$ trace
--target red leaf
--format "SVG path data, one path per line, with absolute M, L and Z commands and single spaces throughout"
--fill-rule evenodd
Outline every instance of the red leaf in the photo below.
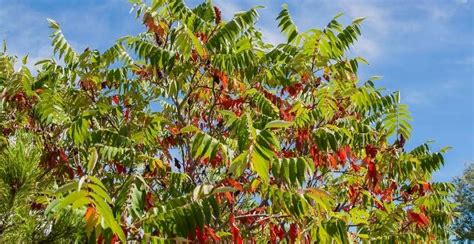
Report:
M 213 70 L 213 76 L 215 81 L 217 80 L 220 84 L 222 87 L 222 89 L 227 89 L 228 85 L 228 79 L 227 75 L 223 72 L 218 70 Z
M 215 156 L 210 162 L 210 163 L 213 167 L 217 167 L 219 164 L 223 162 L 223 161 L 220 151 L 215 155 Z
M 311 146 L 309 152 L 310 150 L 311 159 L 312 157 L 315 166 L 317 167 L 321 165 L 321 160 L 319 152 L 316 146 L 312 145 L 314 146 Z
M 290 86 L 287 86 L 282 89 L 281 94 L 283 95 L 284 92 L 286 92 L 292 97 L 296 96 L 303 88 L 303 85 L 301 83 L 297 83 Z
M 126 169 L 122 164 L 118 163 L 114 163 L 117 171 L 119 174 L 126 173 Z
M 63 149 L 59 149 L 59 157 L 61 162 L 66 163 L 68 162 L 68 159 Z
M 358 172 L 359 171 L 361 167 L 360 166 L 355 164 L 351 162 L 351 164 L 350 164 L 353 171 Z
M 429 220 L 425 214 L 421 213 L 416 213 L 409 209 L 408 214 L 409 219 L 410 219 L 416 223 L 418 227 L 424 227 L 429 225 Z
M 377 172 L 375 162 L 371 161 L 368 163 L 367 176 L 367 177 L 369 181 L 372 185 L 372 187 L 376 186 L 377 182 Z
M 97 239 L 97 243 L 100 244 L 102 244 L 104 240 L 104 238 L 102 234 L 100 234 Z
M 384 206 L 377 201 L 374 202 L 376 207 L 377 208 L 384 211 L 386 210 Z
M 287 158 L 295 156 L 294 152 L 287 150 L 283 149 L 281 152 L 281 153 L 283 156 L 283 157 Z
M 194 63 L 195 62 L 198 60 L 199 56 L 196 50 L 194 49 L 192 49 L 191 55 L 191 59 Z
M 114 234 L 110 240 L 110 244 L 120 243 L 119 242 L 119 236 L 118 238 L 117 234 Z
M 358 197 L 360 194 L 360 189 L 358 185 L 350 185 L 349 188 L 349 192 L 348 190 L 349 197 L 351 204 L 351 206 L 354 206 L 357 201 Z
M 214 229 L 210 228 L 209 226 L 205 225 L 204 228 L 207 235 L 211 237 L 214 241 L 219 241 L 220 239 L 215 233 Z
M 367 156 L 368 157 L 365 157 L 362 161 L 367 165 L 371 162 L 371 158 Z
M 375 157 L 377 153 L 377 148 L 369 144 L 369 145 L 366 146 L 365 149 L 367 156 L 369 156 L 371 158 L 375 158 Z
M 119 97 L 117 95 L 113 95 L 112 98 L 113 104 L 114 102 L 117 106 L 119 103 Z
M 235 223 L 235 219 L 234 214 L 230 214 L 229 219 L 229 223 L 231 228 L 231 232 L 233 237 L 233 243 L 236 244 L 243 244 L 243 241 L 241 237 L 239 228 L 236 227 Z
M 394 181 L 392 181 L 389 187 L 382 192 L 382 196 L 381 200 L 383 200 L 389 202 L 393 201 L 393 191 L 396 190 L 397 186 L 396 182 Z
M 207 35 L 203 32 L 197 32 L 196 31 L 195 36 L 199 39 L 204 43 L 206 43 L 208 39 Z
M 308 129 L 301 129 L 297 131 L 296 142 L 296 149 L 300 152 L 303 146 L 306 141 L 309 141 L 309 133 Z
M 292 108 L 290 107 L 286 109 L 285 110 L 282 106 L 280 109 L 280 115 L 281 119 L 282 119 L 286 121 L 292 121 L 294 118 L 295 114 L 294 112 L 290 112 L 290 111 Z
M 219 98 L 219 103 L 223 108 L 228 109 L 232 108 L 236 108 L 242 104 L 243 102 L 244 104 L 244 99 L 242 98 L 233 99 L 227 95 L 222 94 Z
M 153 194 L 150 192 L 149 191 L 146 195 L 145 209 L 147 210 L 153 207 L 154 207 L 154 205 Z
M 74 171 L 72 167 L 68 165 L 65 169 L 65 170 L 68 175 L 70 179 L 74 178 Z
M 197 238 L 199 242 L 199 243 L 203 244 L 206 243 L 206 233 L 203 231 L 198 227 L 196 227 L 195 230 L 195 236 L 191 239 L 195 239 Z
M 269 226 L 270 236 L 270 242 L 271 244 L 275 244 L 276 243 L 277 235 L 277 230 L 278 230 L 277 226 L 276 226 L 272 223 L 271 222 Z
M 294 243 L 299 234 L 299 230 L 297 224 L 293 223 L 290 225 L 289 234 L 290 240 L 293 244 Z
M 277 243 L 277 239 L 279 239 L 279 241 L 283 241 L 285 237 L 286 233 L 285 231 L 281 226 L 276 224 L 270 223 L 270 229 L 269 227 L 270 233 L 270 243 L 274 244 Z
M 259 91 L 263 93 L 265 97 L 271 101 L 274 104 L 278 107 L 283 107 L 283 105 L 285 102 L 283 99 L 276 95 L 264 89 L 259 89 Z
M 124 117 L 126 121 L 129 121 L 130 115 L 130 111 L 127 107 L 127 109 L 125 109 L 124 113 Z
M 224 180 L 224 184 L 234 187 L 235 189 L 239 191 L 243 191 L 243 188 L 241 184 L 237 181 L 231 178 L 228 178 Z
M 343 163 L 345 163 L 347 158 L 346 152 L 346 148 L 341 148 L 343 149 L 339 149 L 338 154 L 339 160 Z
M 76 174 L 79 176 L 84 176 L 85 175 L 84 171 L 83 171 L 81 166 L 77 166 L 76 170 Z
M 215 24 L 217 25 L 221 22 L 222 18 L 221 10 L 216 6 L 212 7 L 214 8 L 215 16 Z

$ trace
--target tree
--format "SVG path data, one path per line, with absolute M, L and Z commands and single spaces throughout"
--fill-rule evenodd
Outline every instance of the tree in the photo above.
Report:
M 62 225 L 73 224 L 64 215 L 80 218 L 86 229 L 76 227 L 78 241 L 142 241 L 155 243 L 190 240 L 196 242 L 223 241 L 241 243 L 245 240 L 259 242 L 313 242 L 392 241 L 399 242 L 435 240 L 448 240 L 448 230 L 453 214 L 453 204 L 447 200 L 453 184 L 431 182 L 432 174 L 443 165 L 443 150 L 433 153 L 427 143 L 408 151 L 403 148 L 410 137 L 410 116 L 406 105 L 400 103 L 399 92 L 387 93 L 375 85 L 376 77 L 362 83 L 357 76 L 358 66 L 367 62 L 361 57 L 350 58 L 345 54 L 358 38 L 363 17 L 356 19 L 346 26 L 341 23 L 338 14 L 324 29 L 297 30 L 285 4 L 275 20 L 288 41 L 275 46 L 264 42 L 256 24 L 259 6 L 237 14 L 228 22 L 222 20 L 220 9 L 207 1 L 192 9 L 179 0 L 162 1 L 154 0 L 148 5 L 136 0 L 134 6 L 138 18 L 142 19 L 147 31 L 136 36 L 122 37 L 107 51 L 87 49 L 79 54 L 67 41 L 57 22 L 50 20 L 52 44 L 56 58 L 40 61 L 35 76 L 24 66 L 14 70 L 15 58 L 3 52 L 0 57 L 0 69 L 2 149 L 7 155 L 22 133 L 35 138 L 32 143 L 41 149 L 39 162 L 25 150 L 17 151 L 32 168 L 24 167 L 32 182 L 41 183 L 34 170 L 46 175 L 49 186 L 36 188 L 28 193 L 28 201 L 35 204 L 38 226 L 49 220 L 66 220 Z M 2 194 L 8 194 L 9 173 L 1 173 L 0 180 L 8 188 L 1 188 Z M 8 218 L 2 225 L 19 225 Z M 15 168 L 8 166 L 1 172 L 10 172 Z
M 458 239 L 463 240 L 474 240 L 474 174 L 474 164 L 470 164 L 465 170 L 462 176 L 455 178 L 454 183 L 456 189 L 453 195 L 454 197 L 454 202 L 458 204 L 455 210 L 457 212 L 461 215 L 455 219 L 453 225 L 454 232 L 455 232 Z
M 0 241 L 6 243 L 15 243 L 19 241 L 51 243 L 50 242 L 68 243 L 68 241 L 76 238 L 80 238 L 83 233 L 84 224 L 80 215 L 75 214 L 70 210 L 66 210 L 58 213 L 59 218 L 55 220 L 44 215 L 42 210 L 46 199 L 42 199 L 41 194 L 48 191 L 48 188 L 52 187 L 54 182 L 45 170 L 38 166 L 42 152 L 38 139 L 24 133 L 18 133 L 14 135 L 15 140 L 9 141 L 9 146 L 3 149 L 0 155 L 0 195 L 2 200 L 0 203 Z

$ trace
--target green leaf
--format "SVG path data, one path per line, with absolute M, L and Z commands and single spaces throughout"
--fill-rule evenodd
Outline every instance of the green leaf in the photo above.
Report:
M 244 171 L 247 167 L 247 163 L 248 151 L 243 151 L 242 153 L 233 160 L 230 166 L 229 170 L 232 175 L 237 178 L 241 176 Z
M 251 155 L 251 166 L 252 168 L 264 182 L 269 182 L 270 177 L 269 174 L 270 167 L 270 163 L 267 159 L 263 158 L 260 154 L 255 151 L 253 151 Z
M 92 184 L 88 184 L 88 188 L 92 190 L 92 192 L 93 192 L 99 196 L 107 202 L 109 203 L 113 203 L 112 202 L 111 198 L 110 198 L 105 190 L 99 186 Z
M 290 43 L 298 36 L 298 32 L 297 28 L 292 19 L 288 11 L 288 5 L 283 3 L 282 8 L 282 9 L 278 16 L 276 20 L 280 21 L 279 22 L 278 26 L 280 29 L 282 33 L 286 34 L 288 43 Z
M 193 125 L 188 125 L 186 126 L 182 128 L 181 127 L 180 133 L 188 133 L 199 132 L 200 130 L 200 129 Z
M 130 189 L 131 195 L 130 193 L 131 199 L 131 212 L 134 216 L 138 217 L 142 216 L 145 204 L 145 196 L 146 194 L 144 190 L 138 189 L 139 188 L 135 184 L 131 184 L 131 191 Z
M 69 195 L 62 199 L 57 200 L 53 202 L 46 208 L 45 213 L 47 214 L 51 211 L 53 210 L 58 211 L 62 210 L 63 208 L 74 203 L 75 201 L 79 201 L 83 198 L 87 198 L 88 194 L 86 191 L 76 191 L 69 194 Z
M 206 53 L 204 48 L 199 39 L 194 35 L 190 29 L 185 27 L 185 30 L 191 40 L 194 47 L 197 53 L 202 57 L 206 56 Z
M 119 238 L 122 242 L 126 242 L 126 238 L 124 233 L 122 229 L 115 219 L 111 209 L 107 203 L 105 203 L 103 199 L 97 195 L 93 193 L 89 193 L 92 197 L 96 207 L 97 211 L 102 217 L 107 227 L 110 227 L 113 233 L 117 234 Z
M 28 56 L 29 55 L 25 55 L 22 59 L 22 64 L 25 65 L 27 64 Z
M 60 29 L 60 26 L 59 25 L 55 20 L 47 18 L 47 20 L 50 26 L 50 28 L 54 29 L 58 29 L 56 30 Z
M 92 173 L 96 165 L 98 160 L 98 156 L 97 149 L 94 147 L 89 149 L 89 160 L 87 166 L 87 171 L 90 175 Z
M 282 120 L 273 120 L 265 125 L 265 129 L 276 128 L 287 128 L 293 125 L 293 122 L 290 122 Z

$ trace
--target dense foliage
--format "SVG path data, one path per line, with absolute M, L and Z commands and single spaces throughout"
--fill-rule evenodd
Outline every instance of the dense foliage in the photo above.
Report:
M 454 195 L 453 193 L 454 202 L 458 204 L 455 210 L 460 215 L 453 221 L 453 229 L 457 237 L 456 239 L 463 240 L 474 240 L 474 164 L 470 164 L 465 170 L 462 176 L 458 177 L 454 180 L 455 190 Z
M 90 48 L 79 53 L 70 46 L 57 23 L 50 19 L 52 45 L 57 59 L 47 59 L 36 63 L 37 71 L 32 72 L 24 65 L 15 70 L 16 58 L 0 52 L 0 127 L 2 131 L 0 165 L 0 241 L 86 242 L 143 241 L 147 242 L 186 241 L 202 242 L 223 241 L 238 243 L 248 241 L 276 243 L 280 241 L 295 242 L 342 243 L 372 241 L 447 240 L 453 205 L 446 198 L 453 187 L 450 183 L 431 183 L 431 175 L 443 165 L 442 151 L 432 152 L 427 143 L 408 151 L 403 146 L 410 136 L 410 116 L 406 106 L 400 103 L 399 92 L 388 93 L 374 85 L 375 79 L 360 81 L 357 76 L 358 65 L 366 63 L 361 57 L 350 58 L 346 54 L 360 34 L 361 17 L 344 26 L 337 15 L 324 29 L 297 30 L 285 5 L 275 20 L 288 41 L 275 46 L 264 42 L 261 32 L 255 27 L 259 7 L 237 13 L 228 22 L 222 19 L 220 9 L 208 1 L 193 8 L 187 7 L 182 0 L 154 1 L 150 5 L 134 0 L 134 9 L 146 28 L 145 33 L 120 39 L 104 53 Z

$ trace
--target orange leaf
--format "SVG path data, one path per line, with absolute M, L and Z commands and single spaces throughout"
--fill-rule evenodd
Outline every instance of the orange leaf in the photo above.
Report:
M 309 73 L 307 72 L 305 72 L 301 77 L 302 82 L 305 83 L 308 81 L 309 77 Z
M 180 128 L 177 126 L 170 126 L 168 129 L 168 131 L 172 133 L 174 135 L 176 135 L 180 133 Z
M 336 169 L 337 169 L 337 162 L 336 158 L 333 154 L 329 154 L 328 157 L 330 161 L 331 165 L 331 168 Z
M 86 211 L 85 214 L 85 218 L 86 222 L 88 222 L 92 220 L 97 217 L 97 214 L 95 208 L 93 206 L 89 206 Z
M 237 190 L 239 191 L 243 191 L 243 188 L 241 184 L 237 181 L 231 178 L 228 178 L 224 180 L 225 183 L 233 187 Z
M 422 192 L 423 194 L 430 190 L 431 190 L 431 186 L 430 183 L 426 182 L 422 182 Z
M 85 227 L 86 233 L 89 237 L 90 235 L 96 226 L 98 221 L 98 215 L 93 205 L 89 205 L 87 209 L 86 210 L 85 215 L 86 225 Z
M 234 199 L 233 195 L 229 192 L 224 192 L 224 195 L 227 200 L 230 204 L 233 204 L 234 203 Z

